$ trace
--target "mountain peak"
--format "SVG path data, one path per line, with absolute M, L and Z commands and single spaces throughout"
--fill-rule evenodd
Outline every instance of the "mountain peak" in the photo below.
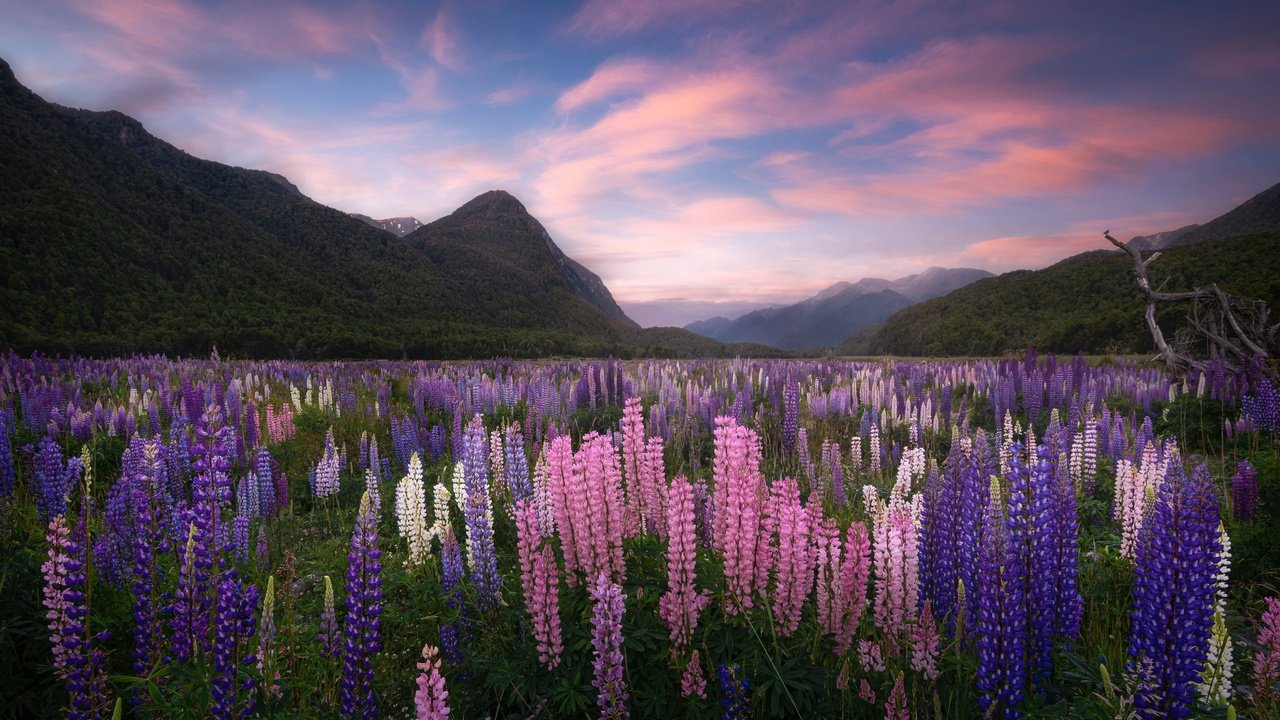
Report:
M 479 215 L 487 217 L 518 216 L 528 216 L 529 214 L 525 207 L 519 200 L 509 193 L 500 189 L 495 189 L 480 194 L 457 209 L 452 215 L 458 216 L 471 215 Z
M 350 216 L 379 229 L 390 232 L 398 237 L 403 237 L 423 226 L 421 222 L 411 216 L 376 219 L 360 213 L 349 213 Z
M 2 58 L 0 58 L 0 87 L 7 86 L 15 86 L 19 85 L 18 81 L 9 64 Z

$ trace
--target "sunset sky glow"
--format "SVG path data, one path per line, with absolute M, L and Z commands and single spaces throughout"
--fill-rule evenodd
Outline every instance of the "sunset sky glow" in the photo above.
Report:
M 599 274 L 626 310 L 644 323 L 682 323 L 755 305 L 795 301 L 839 280 L 907 275 L 933 265 L 980 267 L 996 272 L 1040 267 L 1084 250 L 1104 248 L 1102 229 L 1124 238 L 1209 220 L 1280 180 L 1280 3 L 1102 2 L 794 2 L 711 0 L 643 0 L 555 4 L 522 2 L 196 2 L 192 0 L 0 0 L 0 53 L 24 84 L 54 103 L 132 114 L 155 134 L 200 157 L 284 174 L 317 202 L 377 217 L 412 215 L 427 223 L 489 188 L 508 189 L 542 221 L 563 250 Z

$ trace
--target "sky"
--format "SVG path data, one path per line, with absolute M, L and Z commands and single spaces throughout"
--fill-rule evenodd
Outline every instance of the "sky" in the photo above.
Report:
M 674 324 L 802 299 L 837 281 L 908 275 L 934 265 L 1003 271 L 1042 267 L 1084 250 L 1105 248 L 1103 229 L 1125 238 L 1209 220 L 1280 181 L 1280 2 L 823 2 L 759 0 L 631 0 L 624 2 L 390 2 L 130 0 L 0 0 L 0 53 L 23 83 L 52 102 L 134 115 L 156 135 L 199 157 L 281 173 L 318 202 L 350 212 L 434 220 L 488 189 L 509 190 L 544 224 L 562 250 L 599 274 L 624 309 L 643 324 Z

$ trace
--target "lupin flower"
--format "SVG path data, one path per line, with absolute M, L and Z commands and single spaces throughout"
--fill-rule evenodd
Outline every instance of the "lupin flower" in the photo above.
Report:
M 1134 562 L 1134 593 L 1129 653 L 1136 660 L 1150 660 L 1153 668 L 1152 687 L 1136 694 L 1135 701 L 1140 717 L 1187 718 L 1197 682 L 1204 667 L 1212 633 L 1217 562 L 1220 548 L 1218 503 L 1207 467 L 1199 465 L 1188 479 L 1184 474 L 1180 463 L 1171 463 L 1142 532 Z M 1175 624 L 1179 632 L 1168 631 Z
M 1253 694 L 1259 707 L 1274 701 L 1277 695 L 1275 687 L 1280 677 L 1280 598 L 1266 597 L 1266 609 L 1261 616 L 1261 628 L 1257 637 L 1258 650 L 1254 657 Z
M 739 425 L 732 417 L 716 417 L 713 466 L 714 490 L 717 505 L 715 515 L 715 548 L 723 559 L 726 590 L 730 598 L 724 609 L 732 615 L 754 607 L 755 596 L 766 588 L 771 562 L 769 535 L 763 527 L 768 490 L 760 466 L 760 450 L 759 439 L 755 432 Z
M 885 671 L 884 654 L 882 651 L 880 643 L 869 640 L 858 640 L 857 655 L 859 664 L 866 673 L 881 672 Z
M 256 665 L 256 655 L 248 648 L 255 633 L 253 613 L 258 599 L 257 587 L 253 585 L 246 586 L 237 579 L 235 571 L 231 570 L 224 574 L 217 590 L 216 615 L 212 648 L 213 672 L 210 691 L 210 715 L 217 720 L 229 720 L 249 717 L 255 709 L 254 689 L 255 681 L 244 669 Z
M 445 720 L 450 712 L 447 702 L 449 694 L 446 688 L 444 679 L 440 672 L 442 662 L 437 656 L 439 650 L 428 643 L 422 650 L 423 661 L 416 664 L 421 672 L 416 681 L 417 688 L 414 697 L 417 720 Z
M 628 692 L 623 675 L 623 662 L 621 625 L 626 595 L 621 592 L 620 586 L 610 581 L 607 573 L 601 572 L 590 589 L 594 609 L 591 623 L 592 627 L 593 667 L 595 676 L 592 683 L 597 690 L 597 704 L 601 711 L 601 717 L 613 719 L 630 716 L 627 707 Z
M 823 632 L 833 639 L 835 653 L 842 656 L 851 646 L 855 632 L 867 603 L 868 582 L 871 568 L 871 545 L 865 525 L 860 522 L 850 523 L 842 544 L 833 520 L 823 519 L 818 522 L 815 534 L 817 550 L 817 571 L 816 588 L 818 623 Z
M 880 510 L 874 525 L 875 596 L 874 615 L 877 627 L 887 636 L 900 643 L 907 639 L 908 622 L 918 606 L 918 538 L 910 505 L 892 502 Z
M 324 575 L 324 595 L 320 626 L 320 631 L 318 638 L 322 649 L 327 656 L 338 658 L 340 651 L 340 635 L 336 615 L 334 592 L 330 576 Z
M 160 597 L 158 589 L 161 579 L 158 556 L 170 550 L 158 509 L 152 502 L 152 492 L 159 492 L 159 484 L 136 483 L 133 488 L 134 502 L 137 512 L 137 530 L 133 538 L 132 558 L 134 637 L 135 645 L 133 653 L 135 672 L 144 673 L 159 660 L 161 625 L 158 605 Z M 156 468 L 158 447 L 152 443 L 148 448 L 146 457 Z M 160 479 L 155 472 L 154 482 L 159 483 Z
M 1280 389 L 1273 385 L 1267 377 L 1260 377 L 1255 393 L 1242 398 L 1241 404 L 1242 413 L 1251 420 L 1254 427 L 1273 434 L 1280 435 Z
M 939 636 L 930 601 L 925 600 L 921 614 L 912 630 L 911 655 L 911 666 L 914 671 L 919 672 L 927 679 L 932 680 L 936 679 L 938 675 L 937 662 L 939 650 Z
M 1232 481 L 1232 509 L 1235 519 L 1243 521 L 1253 520 L 1257 514 L 1259 490 L 1259 477 L 1257 472 L 1247 460 L 1241 460 L 1237 465 Z
M 618 456 L 607 437 L 592 432 L 583 437 L 580 449 L 574 454 L 569 436 L 556 436 L 548 450 L 548 462 L 555 515 L 555 523 L 564 553 L 568 581 L 573 585 L 581 579 L 590 582 L 601 572 L 607 573 L 613 581 L 621 583 L 626 576 L 622 545 L 625 515 L 621 472 Z
M 250 518 L 242 514 L 238 514 L 233 518 L 232 529 L 232 543 L 235 557 L 238 562 L 247 562 L 249 557 L 250 545 Z
M 1208 702 L 1218 704 L 1228 703 L 1231 699 L 1232 679 L 1234 673 L 1233 656 L 1234 650 L 1232 641 L 1225 624 L 1223 610 L 1215 610 L 1206 662 L 1197 689 L 1201 697 Z
M 191 597 L 195 608 L 188 617 L 192 626 L 190 632 L 201 651 L 208 651 L 210 642 L 209 633 L 211 617 L 216 615 L 215 599 L 225 561 L 224 553 L 230 533 L 222 519 L 223 511 L 231 502 L 230 455 L 234 438 L 234 429 L 222 425 L 221 409 L 215 404 L 210 404 L 196 426 L 197 442 L 193 450 L 195 476 L 192 484 L 194 539 L 194 573 Z
M 859 685 L 859 697 L 869 704 L 874 705 L 876 704 L 877 698 L 876 693 L 866 678 L 861 678 Z
M 47 435 L 41 440 L 35 459 L 34 473 L 35 485 L 34 490 L 37 512 L 42 519 L 64 514 L 67 510 L 67 497 L 79 468 L 79 460 L 73 458 L 72 463 L 64 463 L 60 448 L 52 436 Z
M 353 532 L 348 560 L 346 609 L 342 658 L 343 662 L 340 715 L 345 718 L 359 718 L 371 720 L 377 717 L 377 709 L 372 683 L 373 678 L 372 657 L 381 650 L 380 617 L 382 608 L 380 551 L 377 547 L 378 536 L 370 499 L 366 493 L 363 498 Z
M 882 455 L 883 455 L 878 424 L 872 423 L 869 429 L 869 443 L 868 447 L 869 457 L 869 467 L 872 474 L 879 478 L 882 472 Z
M 701 698 L 706 698 L 706 679 L 703 673 L 698 649 L 694 649 L 686 665 L 681 677 L 681 693 L 683 697 L 695 695 Z
M 325 439 L 325 445 L 322 457 L 315 468 L 315 477 L 314 492 L 318 498 L 327 498 L 336 494 L 339 490 L 340 476 L 340 459 L 338 451 L 334 443 L 333 431 L 330 427 Z
M 1018 707 L 1023 698 L 1026 681 L 1025 653 L 1026 649 L 1026 585 L 1025 568 L 1018 565 L 1005 515 L 1003 499 L 998 481 L 992 477 L 979 550 L 974 627 L 978 652 L 977 687 L 982 694 L 978 701 L 981 711 L 990 714 L 996 705 L 1004 718 L 1011 720 L 1022 717 Z
M 717 673 L 721 689 L 722 696 L 721 703 L 723 710 L 722 716 L 723 720 L 745 720 L 750 717 L 750 683 L 744 678 L 737 678 L 741 668 L 736 664 L 729 666 L 720 664 Z
M 441 580 L 443 593 L 447 607 L 460 613 L 464 610 L 462 586 L 464 571 L 460 547 L 453 529 L 447 528 L 442 541 L 441 562 L 442 567 Z M 458 641 L 458 626 L 452 623 L 446 623 L 441 625 L 441 648 L 445 659 L 452 663 L 461 662 L 462 658 L 460 645 Z
M 899 672 L 886 703 L 886 720 L 911 720 L 910 711 L 905 689 L 903 672 Z
M 777 536 L 777 547 L 774 598 L 774 613 L 778 635 L 788 637 L 798 629 L 803 608 L 813 588 L 816 557 L 816 547 L 811 541 L 810 514 L 800 502 L 798 485 L 794 479 L 785 478 L 773 484 L 769 508 L 769 522 Z
M 493 537 L 492 509 L 488 489 L 488 464 L 485 451 L 486 438 L 481 417 L 476 414 L 468 426 L 464 446 L 464 459 L 466 491 L 465 514 L 470 565 L 470 578 L 477 591 L 477 605 L 480 610 L 496 608 L 500 601 L 500 580 Z
M 506 430 L 503 446 L 503 460 L 504 480 L 514 502 L 532 497 L 533 491 L 530 479 L 528 459 L 524 447 L 524 437 L 514 424 Z
M 539 653 L 539 660 L 549 671 L 559 664 L 562 647 L 557 573 L 554 552 L 549 545 L 544 545 L 537 527 L 536 511 L 529 500 L 519 500 L 516 506 L 516 518 L 518 537 L 518 552 L 525 603 L 531 619 Z
M 202 612 L 197 581 L 196 556 L 196 540 L 197 530 L 194 523 L 189 525 L 186 542 L 181 556 L 176 587 L 167 609 L 170 616 L 171 640 L 169 654 L 174 662 L 182 663 L 188 660 L 199 646 L 199 632 L 203 626 L 198 619 Z
M 265 521 L 259 523 L 254 553 L 258 570 L 260 574 L 265 574 L 270 564 L 270 555 L 266 524 Z
M 259 446 L 254 463 L 254 471 L 258 480 L 257 486 L 260 494 L 258 503 L 260 512 L 264 517 L 274 516 L 278 510 L 275 478 L 272 469 L 272 458 L 267 448 Z
M 835 681 L 836 688 L 842 692 L 848 689 L 849 677 L 850 676 L 851 664 L 848 658 L 844 658 L 846 659 L 842 662 Z
M 372 468 L 365 469 L 365 492 L 370 495 L 372 507 L 375 515 L 380 514 L 381 504 L 380 485 L 377 474 Z
M 788 378 L 785 385 L 783 401 L 782 440 L 784 452 L 789 456 L 793 454 L 797 448 L 798 432 L 799 386 L 793 378 Z
M 687 646 L 697 625 L 700 613 L 709 601 L 707 594 L 697 592 L 694 584 L 696 547 L 693 494 L 692 487 L 683 475 L 672 479 L 666 503 L 668 535 L 667 572 L 669 590 L 659 599 L 659 613 L 669 629 L 674 652 L 679 653 Z
M 450 509 L 451 494 L 447 486 L 443 481 L 435 485 L 433 491 L 433 499 L 434 521 L 429 533 L 434 537 L 442 540 L 445 530 L 452 526 Z
M 13 494 L 16 480 L 16 471 L 11 448 L 11 429 L 12 417 L 6 409 L 5 411 L 0 411 L 0 499 L 10 498 Z
M 406 566 L 410 568 L 423 566 L 430 554 L 430 536 L 427 529 L 425 495 L 422 464 L 418 453 L 414 451 L 409 462 L 408 473 L 396 484 L 395 509 L 400 534 L 407 539 L 409 554 Z
M 44 598 L 43 603 L 47 610 L 46 617 L 50 634 L 55 671 L 59 677 L 65 679 L 68 672 L 68 657 L 78 631 L 73 626 L 69 612 L 71 605 L 69 577 L 80 570 L 80 562 L 73 557 L 79 552 L 79 548 L 70 537 L 70 532 L 63 515 L 56 515 L 50 520 L 46 540 L 49 544 L 48 559 L 42 566 L 44 578 Z
M 279 661 L 276 643 L 276 630 L 274 618 L 275 598 L 275 587 L 274 576 L 269 576 L 267 587 L 263 600 L 258 632 L 258 644 L 257 667 L 264 681 L 264 691 L 278 697 L 282 694 L 278 683 L 280 676 L 278 661 Z

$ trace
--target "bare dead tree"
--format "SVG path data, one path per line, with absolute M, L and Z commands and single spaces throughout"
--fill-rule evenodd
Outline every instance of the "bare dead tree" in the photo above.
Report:
M 1111 244 L 1127 253 L 1133 260 L 1136 280 L 1146 305 L 1145 319 L 1161 358 L 1170 370 L 1185 371 L 1193 369 L 1204 370 L 1209 361 L 1219 357 L 1229 370 L 1239 370 L 1255 355 L 1270 359 L 1275 353 L 1280 324 L 1268 325 L 1269 309 L 1264 301 L 1245 299 L 1230 295 L 1215 284 L 1188 291 L 1168 292 L 1152 287 L 1147 268 L 1162 254 L 1158 251 L 1144 259 L 1139 249 L 1116 239 L 1106 230 L 1103 235 Z M 1172 343 L 1167 340 L 1156 319 L 1157 308 L 1160 304 L 1191 302 L 1187 325 L 1177 331 Z

